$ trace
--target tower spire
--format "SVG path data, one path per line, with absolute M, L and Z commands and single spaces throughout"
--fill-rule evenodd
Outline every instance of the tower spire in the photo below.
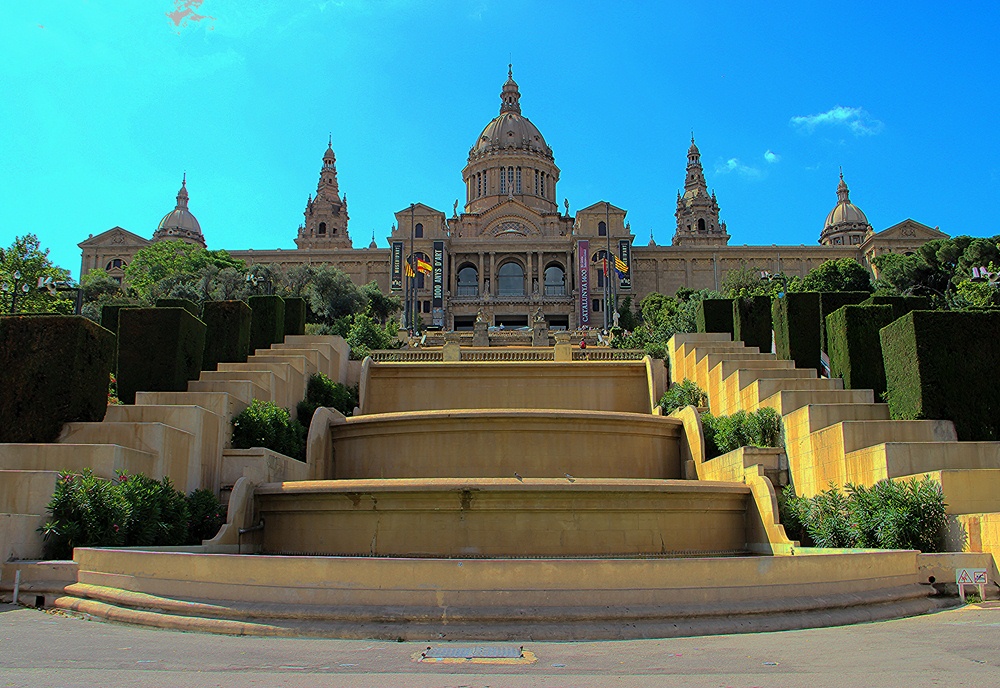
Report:
M 519 103 L 520 95 L 517 83 L 513 80 L 512 71 L 512 63 L 508 63 L 508 79 L 503 86 L 502 91 L 500 95 L 502 103 L 499 113 L 512 112 L 520 115 L 521 109 Z

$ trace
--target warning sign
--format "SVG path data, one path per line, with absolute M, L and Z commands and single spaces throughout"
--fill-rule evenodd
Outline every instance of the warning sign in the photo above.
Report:
M 956 583 L 960 585 L 966 584 L 971 585 L 982 585 L 988 583 L 987 569 L 956 569 Z

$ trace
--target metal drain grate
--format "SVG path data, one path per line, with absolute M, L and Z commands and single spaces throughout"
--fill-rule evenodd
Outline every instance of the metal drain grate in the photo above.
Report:
M 431 659 L 451 659 L 455 658 L 462 659 L 516 659 L 522 657 L 523 647 L 515 646 L 442 646 L 440 647 L 428 647 L 426 651 L 421 653 L 423 657 Z

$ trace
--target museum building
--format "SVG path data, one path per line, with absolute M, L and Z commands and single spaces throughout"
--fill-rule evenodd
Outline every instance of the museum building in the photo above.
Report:
M 466 199 L 460 213 L 457 200 L 450 214 L 419 202 L 396 212 L 388 247 L 354 248 L 350 239 L 347 197 L 341 195 L 331 139 L 323 157 L 316 194 L 308 199 L 293 250 L 234 250 L 230 254 L 251 264 L 331 264 L 343 270 L 359 285 L 375 280 L 383 291 L 411 297 L 425 324 L 451 329 L 471 329 L 480 312 L 493 326 L 525 327 L 539 310 L 551 328 L 604 327 L 607 292 L 637 300 L 652 292 L 672 294 L 682 287 L 719 289 L 728 271 L 745 267 L 800 276 L 828 260 L 849 256 L 870 267 L 876 254 L 912 252 L 925 242 L 948 235 L 910 219 L 875 233 L 863 211 L 852 203 L 842 174 L 837 187 L 837 202 L 825 219 L 817 246 L 732 246 L 715 194 L 709 192 L 696 143 L 691 139 L 682 191 L 677 195 L 675 232 L 670 246 L 657 246 L 650 234 L 648 245 L 638 245 L 626 219 L 627 211 L 607 201 L 599 201 L 570 214 L 568 199 L 560 210 L 557 190 L 560 174 L 553 152 L 538 128 L 522 113 L 519 88 L 510 71 L 500 93 L 500 110 L 475 139 L 462 172 Z M 185 178 L 177 195 L 175 208 L 163 217 L 150 240 L 117 226 L 83 241 L 81 275 L 100 267 L 119 280 L 135 252 L 155 241 L 177 239 L 206 247 L 200 224 L 190 210 Z

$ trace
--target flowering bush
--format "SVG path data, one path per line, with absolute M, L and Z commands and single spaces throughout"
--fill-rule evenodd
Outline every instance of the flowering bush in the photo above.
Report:
M 56 559 L 70 558 L 74 547 L 158 546 L 196 544 L 215 535 L 223 521 L 222 508 L 217 498 L 209 490 L 196 490 L 187 497 L 175 489 L 168 477 L 158 481 L 143 475 L 122 473 L 112 480 L 97 478 L 90 469 L 85 469 L 82 475 L 62 474 L 48 507 L 49 519 L 39 530 L 43 534 L 46 557 Z

